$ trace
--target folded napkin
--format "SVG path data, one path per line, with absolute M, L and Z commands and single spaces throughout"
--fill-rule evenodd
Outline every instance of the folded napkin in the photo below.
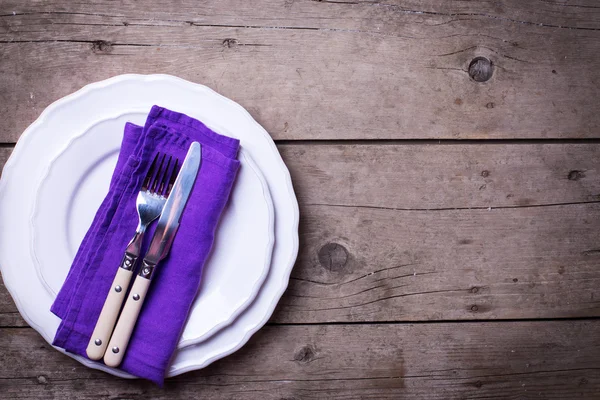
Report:
M 165 373 L 175 349 L 192 303 L 198 289 L 204 264 L 209 254 L 220 216 L 227 202 L 240 163 L 236 158 L 240 141 L 216 133 L 200 122 L 186 115 L 155 106 L 150 111 L 144 127 L 126 123 L 120 154 L 110 183 L 109 190 L 80 246 L 67 277 L 51 308 L 52 312 L 62 319 L 52 344 L 71 352 L 86 357 L 86 348 L 126 247 L 135 232 L 138 221 L 136 199 L 143 180 L 156 153 L 163 152 L 183 160 L 191 143 L 196 140 L 202 144 L 202 161 L 195 184 L 181 219 L 181 224 L 169 254 L 157 269 L 122 363 L 121 369 L 139 377 L 151 380 L 162 386 Z M 155 223 L 146 233 L 140 259 L 145 254 L 155 228 Z

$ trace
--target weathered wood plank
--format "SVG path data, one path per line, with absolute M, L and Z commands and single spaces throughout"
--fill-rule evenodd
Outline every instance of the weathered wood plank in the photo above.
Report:
M 285 144 L 277 146 L 291 172 L 296 193 L 301 204 L 314 205 L 344 205 L 387 208 L 414 209 L 473 208 L 531 206 L 587 202 L 600 200 L 600 143 L 574 144 L 570 143 L 532 144 L 515 144 L 496 143 L 486 144 L 418 145 L 312 145 Z M 12 151 L 11 147 L 0 147 L 0 173 Z
M 303 146 L 279 146 L 290 169 L 301 206 L 301 241 L 299 257 L 287 292 L 272 320 L 279 322 L 376 321 L 459 319 L 542 318 L 597 316 L 599 312 L 597 234 L 600 220 L 599 183 L 586 180 L 598 172 L 600 145 L 559 145 Z
M 26 3 L 18 0 L 3 0 L 2 8 L 7 16 L 18 15 L 78 14 L 99 23 L 106 17 L 117 23 L 165 25 L 183 21 L 206 25 L 211 23 L 228 26 L 240 25 L 241 21 L 251 21 L 253 26 L 281 26 L 293 28 L 329 28 L 333 22 L 336 28 L 353 29 L 359 22 L 363 24 L 376 23 L 374 19 L 357 22 L 355 16 L 384 17 L 391 11 L 423 19 L 430 15 L 453 18 L 452 22 L 470 17 L 481 17 L 492 21 L 497 20 L 553 28 L 552 23 L 560 24 L 562 29 L 594 30 L 598 28 L 597 3 L 593 0 L 582 0 L 575 4 L 545 1 L 537 3 L 519 2 L 512 0 L 502 0 L 494 2 L 474 2 L 466 0 L 449 2 L 432 1 L 425 3 L 418 0 L 391 0 L 384 3 L 376 0 L 355 1 L 272 1 L 260 0 L 254 4 L 243 3 L 238 0 L 225 0 L 218 2 L 188 0 L 165 4 L 155 0 L 147 1 L 142 8 L 133 0 L 120 1 L 117 9 L 111 0 L 73 3 L 62 1 L 50 3 L 43 0 L 31 0 Z M 379 28 L 386 31 L 407 29 L 411 27 L 390 24 Z
M 300 253 L 289 288 L 272 320 L 281 323 L 369 321 L 398 321 L 599 316 L 600 312 L 598 235 L 600 216 L 599 194 L 600 144 L 494 145 L 291 145 L 278 146 L 290 170 L 301 207 Z M 0 326 L 23 325 L 5 292 L 0 307 Z
M 2 141 L 14 141 L 50 102 L 88 83 L 122 73 L 168 73 L 208 85 L 242 104 L 278 139 L 453 138 L 566 138 L 599 137 L 600 105 L 591 100 L 599 96 L 600 13 L 594 12 L 594 2 L 574 6 L 555 2 L 523 2 L 516 0 L 492 2 L 397 2 L 344 2 L 297 0 L 263 1 L 247 4 L 231 1 L 213 3 L 186 0 L 170 5 L 157 1 L 145 2 L 143 11 L 134 1 L 87 4 L 70 2 L 3 2 L 0 9 L 0 106 L 6 117 L 0 123 Z M 487 56 L 496 67 L 490 81 L 483 83 L 472 82 L 467 72 L 469 64 L 476 56 Z
M 519 318 L 551 318 L 599 315 L 598 224 L 600 217 L 600 203 L 563 206 L 482 210 L 408 211 L 355 207 L 301 206 L 301 250 L 287 293 L 274 317 L 277 322 L 297 322 L 432 320 Z
M 192 372 L 167 381 L 165 389 L 161 390 L 148 383 L 115 378 L 101 372 L 88 369 L 54 350 L 30 329 L 0 329 L 0 387 L 3 398 L 88 399 L 108 398 L 147 399 L 186 399 L 200 395 L 204 398 L 269 399 L 396 399 L 400 398 L 431 399 L 473 399 L 540 398 L 544 399 L 595 398 L 600 390 L 600 321 L 555 321 L 549 322 L 351 325 L 305 326 L 269 326 L 262 329 L 241 350 L 201 371 Z
M 482 145 L 478 144 L 424 145 L 417 144 L 399 145 L 282 145 L 278 147 L 290 171 L 300 204 L 315 205 L 355 206 L 411 210 L 424 210 L 461 208 L 515 207 L 587 202 L 600 200 L 600 144 L 515 144 L 495 143 Z

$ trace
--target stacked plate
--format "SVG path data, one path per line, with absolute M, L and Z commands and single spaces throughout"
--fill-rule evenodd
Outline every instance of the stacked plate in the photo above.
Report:
M 23 134 L 6 165 L 0 183 L 0 219 L 3 228 L 0 237 L 0 269 L 4 282 L 24 319 L 51 344 L 60 320 L 50 312 L 50 307 L 67 274 L 78 247 L 108 189 L 109 181 L 117 159 L 124 125 L 127 121 L 142 125 L 152 105 L 156 104 L 197 118 L 219 133 L 240 139 L 241 143 L 239 158 L 241 166 L 229 203 L 220 223 L 212 253 L 206 265 L 201 286 L 168 373 L 169 377 L 200 368 L 239 349 L 268 320 L 285 289 L 298 251 L 298 207 L 288 171 L 268 133 L 239 105 L 204 86 L 166 75 L 121 75 L 86 87 L 52 104 Z M 66 352 L 85 365 L 124 377 L 132 377 L 124 372 Z

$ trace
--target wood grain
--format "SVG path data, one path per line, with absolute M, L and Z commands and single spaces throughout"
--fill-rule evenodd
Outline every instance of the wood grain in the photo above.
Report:
M 4 1 L 0 6 L 0 106 L 5 116 L 0 123 L 3 141 L 13 142 L 49 103 L 89 83 L 123 73 L 167 73 L 207 85 L 244 105 L 275 139 L 296 139 L 519 138 L 599 138 L 600 104 L 592 100 L 600 95 L 598 59 L 600 48 L 600 16 L 593 1 L 577 3 L 504 1 L 486 2 L 457 1 L 453 2 L 379 1 L 344 2 L 303 0 L 259 1 L 247 4 L 237 1 L 212 2 L 184 0 L 169 5 L 156 0 L 145 2 L 143 9 L 135 2 L 30 2 Z M 478 55 L 490 59 L 495 69 L 489 82 L 476 83 L 468 76 L 469 63 Z
M 599 194 L 600 144 L 321 145 L 288 144 L 278 146 L 290 170 L 301 207 L 300 252 L 288 289 L 272 319 L 273 323 L 299 323 L 365 321 L 410 321 L 433 320 L 588 317 L 600 314 L 598 231 L 600 218 Z M 13 306 L 6 302 L 0 312 L 0 326 L 22 325 Z
M 239 399 L 396 399 L 400 398 L 423 399 L 564 399 L 568 398 L 595 399 L 600 389 L 600 321 L 554 321 L 541 322 L 355 325 L 299 326 L 269 326 L 257 333 L 243 349 L 203 370 L 190 373 L 168 380 L 162 390 L 146 382 L 122 380 L 84 367 L 51 348 L 37 333 L 29 329 L 0 329 L 0 387 L 3 398 L 86 399 L 185 399 L 198 397 L 214 399 L 234 398 Z
M 508 144 L 500 142 L 491 144 L 423 144 L 377 145 L 368 144 L 348 145 L 333 144 L 325 145 L 282 145 L 278 147 L 291 173 L 295 190 L 301 204 L 307 206 L 355 206 L 388 209 L 425 211 L 430 210 L 539 206 L 600 201 L 600 143 L 572 144 L 567 143 L 539 144 Z
M 308 206 L 301 207 L 301 252 L 285 298 L 281 302 L 274 320 L 282 322 L 381 321 L 576 317 L 581 316 L 597 316 L 600 311 L 598 280 L 597 222 L 600 217 L 600 204 L 484 210 L 405 211 L 371 208 Z
M 597 237 L 600 206 L 598 202 L 599 184 L 586 180 L 596 174 L 600 166 L 597 145 L 431 145 L 279 146 L 290 169 L 301 206 L 300 253 L 288 290 L 272 320 L 279 322 L 375 321 L 534 318 L 597 316 L 599 312 Z

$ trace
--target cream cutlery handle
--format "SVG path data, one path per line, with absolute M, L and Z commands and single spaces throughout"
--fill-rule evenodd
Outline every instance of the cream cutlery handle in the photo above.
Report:
M 110 339 L 109 343 L 104 355 L 104 361 L 107 366 L 114 367 L 119 366 L 127 349 L 128 343 L 132 333 L 147 293 L 151 281 L 141 276 L 137 276 L 132 287 L 120 317 Z
M 105 352 L 126 293 L 133 273 L 133 271 L 119 267 L 98 319 L 92 335 L 86 350 L 87 356 L 92 360 L 100 360 L 103 356 Z

